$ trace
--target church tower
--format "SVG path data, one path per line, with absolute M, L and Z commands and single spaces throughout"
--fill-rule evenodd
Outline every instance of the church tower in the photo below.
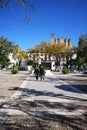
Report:
M 50 43 L 53 44 L 54 44 L 54 35 L 56 34 L 50 34 Z

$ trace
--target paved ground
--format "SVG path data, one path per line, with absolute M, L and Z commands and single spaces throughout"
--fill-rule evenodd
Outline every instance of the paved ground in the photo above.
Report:
M 8 98 L 8 102 L 1 107 L 0 112 L 0 117 L 4 117 L 11 116 L 10 120 L 12 117 L 12 115 L 16 117 L 12 119 L 24 116 L 33 115 L 34 117 L 39 116 L 45 118 L 50 116 L 50 118 L 54 116 L 53 121 L 55 117 L 58 116 L 57 121 L 59 121 L 60 117 L 59 119 L 60 115 L 62 119 L 63 116 L 63 120 L 61 119 L 63 122 L 65 117 L 70 116 L 70 118 L 65 119 L 68 124 L 69 119 L 72 119 L 73 121 L 73 117 L 77 116 L 77 118 L 81 117 L 82 122 L 84 125 L 84 130 L 86 130 L 87 125 L 87 121 L 86 123 L 85 120 L 82 115 L 87 115 L 87 96 L 84 92 L 77 89 L 58 79 L 58 73 L 54 74 L 50 73 L 50 72 L 46 74 L 46 77 L 44 81 L 36 81 L 34 76 L 33 75 L 29 76 L 28 75 L 27 71 L 24 75 L 24 73 L 14 76 L 14 80 L 15 78 L 18 79 L 21 75 L 22 77 L 22 82 L 23 82 L 20 87 L 20 85 L 15 86 L 13 85 L 8 89 L 15 92 L 11 97 L 12 98 Z M 57 122 L 56 125 L 57 125 L 57 129 L 51 129 L 53 130 L 57 130 L 61 129 L 60 128 Z M 78 123 L 77 123 L 75 127 L 76 129 Z M 38 129 L 34 128 L 36 129 L 34 130 L 40 130 Z M 81 128 L 78 130 L 82 130 L 82 128 Z M 77 122 L 76 118 L 74 118 Z M 83 126 L 79 124 L 81 127 Z M 68 126 L 69 128 L 71 127 L 69 126 Z M 11 76 L 13 76 L 12 74 Z M 77 127 L 79 128 L 79 126 Z M 55 125 L 55 122 L 54 123 Z M 59 127 L 59 129 L 58 128 Z
M 56 77 L 61 80 L 79 89 L 85 92 L 86 94 L 87 92 L 87 74 L 79 73 L 74 73 L 73 75 L 73 73 L 65 75 L 61 74 L 60 74 L 57 72 L 53 72 L 53 75 L 54 73 Z
M 17 91 L 10 99 L 7 104 L 4 105 L 3 108 L 9 108 L 8 110 L 6 109 L 6 112 L 8 112 L 8 114 L 26 114 L 28 111 L 28 110 L 24 110 L 24 112 L 20 110 L 17 109 L 17 113 L 16 113 L 16 109 L 15 105 L 21 102 L 23 102 L 27 101 L 31 103 L 32 102 L 35 106 L 35 104 L 38 105 L 38 108 L 35 109 L 31 108 L 31 110 L 29 110 L 29 114 L 31 112 L 33 114 L 40 115 L 51 114 L 66 115 L 70 115 L 81 114 L 86 113 L 86 109 L 84 109 L 77 106 L 81 104 L 82 104 L 86 105 L 84 104 L 84 100 L 87 104 L 87 95 L 85 94 L 81 91 L 71 86 L 70 86 L 63 82 L 59 80 L 53 75 L 51 73 L 47 75 L 46 76 L 45 81 L 36 81 L 34 76 L 31 76 L 26 79 L 22 84 L 20 87 L 16 87 L 12 88 L 17 90 Z M 66 106 L 61 106 L 62 104 Z M 77 108 L 75 110 L 75 107 L 79 107 Z M 3 113 L 5 110 L 5 109 L 3 109 Z M 14 108 L 13 107 L 15 107 L 15 111 Z M 61 111 L 62 109 L 62 113 Z M 44 106 L 46 107 L 43 107 Z M 50 107 L 51 106 L 53 107 Z M 11 109 L 12 107 L 12 110 Z M 10 109 L 10 112 L 9 110 Z M 14 110 L 14 112 L 13 111 Z
M 17 90 L 17 91 L 3 107 L 3 110 L 1 109 L 3 112 L 8 112 L 8 115 L 16 113 L 17 115 L 30 113 L 34 115 L 45 115 L 49 114 L 64 115 L 74 115 L 81 114 L 79 115 L 86 113 L 87 109 L 87 95 L 78 89 L 74 87 L 70 86 L 57 78 L 56 78 L 54 74 L 49 73 L 48 75 L 47 73 L 45 80 L 43 81 L 36 81 L 34 76 L 32 75 L 27 78 L 22 84 L 20 87 L 16 87 L 12 88 Z M 19 105 L 23 103 L 25 102 L 32 103 L 35 105 L 39 107 L 35 109 L 36 108 L 31 107 L 31 109 L 24 109 L 24 113 L 22 109 L 22 107 L 19 111 L 15 106 Z M 80 106 L 83 104 L 83 107 Z M 84 103 L 85 101 L 85 105 Z M 79 106 L 81 107 L 78 107 Z

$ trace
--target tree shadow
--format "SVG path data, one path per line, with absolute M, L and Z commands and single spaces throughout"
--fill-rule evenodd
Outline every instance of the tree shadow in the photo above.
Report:
M 53 92 L 47 91 L 40 91 L 35 89 L 31 89 L 18 87 L 14 87 L 10 89 L 9 90 L 13 91 L 11 90 L 16 91 L 14 90 L 22 92 L 21 98 L 24 96 L 28 97 L 29 95 L 29 97 L 33 95 L 34 96 L 44 96 L 53 97 L 65 99 L 72 100 L 83 101 L 87 101 L 86 99 L 78 98 L 80 97 L 76 98 L 78 97 L 67 96 L 63 94 L 58 94 Z M 64 90 L 65 91 L 67 91 L 76 92 L 76 91 L 73 90 L 71 91 L 71 89 L 69 90 L 70 89 L 67 90 L 67 85 L 63 85 L 59 86 L 55 86 L 57 89 L 57 87 Z
M 50 110 L 50 109 L 60 109 L 62 113 L 64 108 L 65 109 L 70 113 L 74 111 L 75 111 L 81 107 L 82 106 L 78 104 L 68 103 L 62 103 L 52 102 L 40 100 L 29 101 L 23 100 L 24 101 L 17 102 L 15 105 L 16 109 L 19 109 L 25 113 L 27 113 L 27 115 L 32 115 L 35 119 L 35 117 L 39 117 L 40 118 L 40 122 L 38 122 L 42 124 L 41 119 L 47 120 L 55 122 L 54 125 L 56 122 L 58 126 L 59 125 L 63 126 L 63 128 L 67 129 L 67 127 L 74 130 L 78 130 L 76 129 L 82 130 L 84 129 L 85 130 L 87 126 L 87 115 L 86 111 L 83 115 L 65 115 L 57 114 L 56 115 L 55 110 L 54 110 L 53 114 Z M 84 109 L 87 109 L 87 106 L 84 106 L 83 104 Z M 58 129 L 56 129 L 55 128 L 55 127 L 53 128 L 56 130 Z M 12 106 L 13 108 L 15 107 L 13 106 Z M 39 128 L 40 130 L 40 125 Z
M 80 75 L 74 75 L 77 77 L 87 77 L 87 74 L 82 74 Z
M 18 130 L 22 129 L 20 130 L 26 130 L 24 129 L 29 130 L 86 130 L 87 126 L 86 124 L 87 122 L 87 117 L 84 118 L 86 119 L 84 119 L 80 117 L 77 117 L 73 116 L 75 117 L 64 116 L 58 115 L 56 116 L 52 115 L 44 117 L 36 116 L 32 116 L 30 115 L 25 118 L 23 117 L 22 116 L 21 120 L 19 116 L 15 117 L 14 116 L 14 120 L 13 124 L 11 120 L 9 123 L 9 119 L 5 122 L 7 123 L 3 125 L 5 126 L 1 128 L 4 128 L 4 130 Z M 11 117 L 8 118 L 12 118 L 10 120 L 13 118 Z
M 42 91 L 34 89 L 29 89 L 28 87 L 24 88 L 20 87 L 12 87 L 13 91 L 15 90 L 19 92 L 21 92 L 21 96 L 20 94 L 18 98 L 17 96 L 15 103 L 13 103 L 10 107 L 13 109 L 17 109 L 25 113 L 29 116 L 32 115 L 35 119 L 35 117 L 39 117 L 42 118 L 39 120 L 38 118 L 36 121 L 38 125 L 38 129 L 34 129 L 36 130 L 40 129 L 41 130 L 43 130 L 41 127 L 41 129 L 39 128 L 43 125 L 42 124 L 41 120 L 43 118 L 45 120 L 54 121 L 54 125 L 55 123 L 55 122 L 59 125 L 64 126 L 62 127 L 66 129 L 69 128 L 75 130 L 83 130 L 83 128 L 86 129 L 87 125 L 87 112 L 84 112 L 87 110 L 87 106 L 86 104 L 87 100 L 79 97 L 75 97 L 71 95 L 67 95 L 54 92 L 48 91 Z M 80 95 L 80 92 L 78 92 L 70 88 L 67 88 L 67 85 L 55 85 L 54 87 L 57 88 L 61 89 L 65 91 L 75 93 L 79 93 Z M 52 83 L 50 82 L 55 82 L 55 84 L 59 83 L 58 82 L 56 78 L 50 77 L 46 77 L 46 80 L 44 82 L 45 85 L 45 82 Z M 60 101 L 62 100 L 60 99 L 66 99 L 69 101 L 67 102 L 59 102 L 51 100 L 46 100 L 45 98 L 41 98 L 44 96 L 44 97 L 48 96 L 48 99 L 50 99 L 54 97 Z M 80 109 L 78 108 L 82 108 L 84 110 L 83 115 L 72 115 L 72 113 L 76 112 Z M 58 114 L 56 114 L 55 110 L 62 112 Z M 33 81 L 33 77 L 32 76 L 30 80 L 29 78 L 29 81 Z M 66 111 L 66 113 L 65 115 L 61 114 L 65 111 Z M 35 97 L 32 101 L 32 97 L 35 96 L 36 98 Z M 55 128 L 55 130 L 59 130 L 57 129 Z M 80 100 L 80 105 L 79 103 Z M 40 98 L 37 98 L 38 97 Z M 76 102 L 73 102 L 74 101 Z M 54 111 L 51 111 L 52 110 Z
M 81 80 L 78 79 L 78 80 L 74 78 L 70 79 L 66 79 L 60 78 L 60 80 L 65 82 L 66 83 L 67 83 L 73 87 L 82 91 L 79 92 L 83 93 L 87 93 L 87 85 L 86 80 L 82 79 L 83 80 L 79 79 Z M 78 82 L 78 83 L 77 84 L 77 82 Z
M 77 88 L 77 87 L 69 85 L 63 84 L 65 85 L 55 85 L 56 88 L 61 89 L 65 91 L 67 91 L 75 93 L 84 93 L 85 95 L 85 92 L 81 91 L 79 91 L 81 90 Z

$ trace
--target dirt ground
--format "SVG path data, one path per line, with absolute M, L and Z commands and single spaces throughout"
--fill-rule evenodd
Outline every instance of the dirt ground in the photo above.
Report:
M 9 70 L 0 70 L 0 101 L 3 100 L 9 100 L 7 99 L 11 97 L 12 94 L 13 96 L 13 92 L 14 94 L 16 90 L 13 88 L 18 87 L 19 87 L 25 79 L 29 74 L 28 75 L 28 71 L 24 71 L 18 72 L 20 73 L 15 75 L 14 73 L 14 75 L 10 73 L 12 72 Z

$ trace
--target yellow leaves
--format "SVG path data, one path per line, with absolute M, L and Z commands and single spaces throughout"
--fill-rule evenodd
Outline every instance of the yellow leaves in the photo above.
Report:
M 18 46 L 17 45 L 13 53 L 15 57 L 19 59 L 26 58 L 27 58 L 27 55 L 25 51 L 21 50 L 22 49 Z
M 36 48 L 31 48 L 30 47 L 29 52 L 33 53 L 34 52 L 39 52 L 39 48 L 34 47 Z
M 49 44 L 48 46 L 47 44 L 46 51 L 52 54 L 57 56 L 63 51 L 64 47 L 63 45 L 59 44 Z
M 68 48 L 64 48 L 64 52 L 67 52 L 68 53 L 72 51 L 72 48 L 66 47 Z

